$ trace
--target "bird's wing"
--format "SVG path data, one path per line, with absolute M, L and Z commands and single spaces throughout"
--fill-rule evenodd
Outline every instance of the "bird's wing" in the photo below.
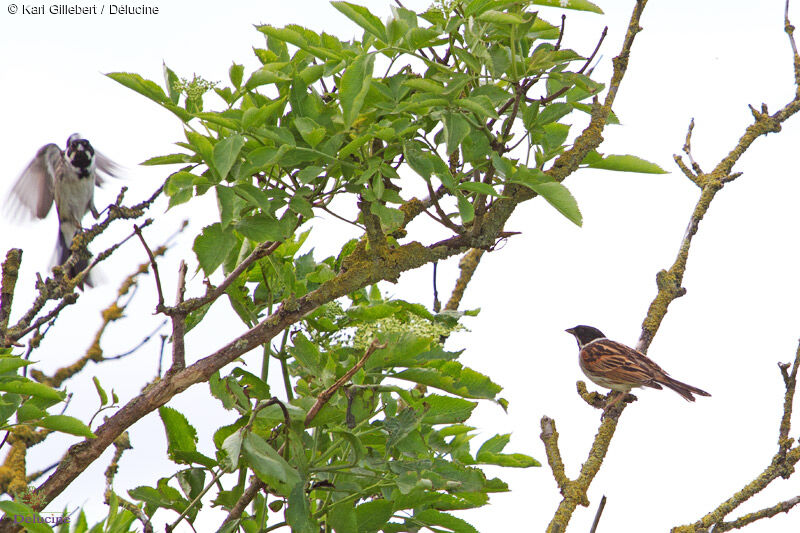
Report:
M 103 154 L 95 150 L 95 167 L 97 171 L 95 174 L 95 184 L 100 187 L 106 180 L 100 175 L 101 173 L 109 177 L 118 178 L 122 172 L 122 167 Z
M 663 370 L 640 352 L 620 343 L 606 339 L 587 344 L 582 350 L 581 355 L 583 364 L 587 371 L 611 381 L 638 386 L 646 385 L 656 388 L 662 388 L 652 380 L 660 374 L 664 374 Z
M 42 218 L 47 216 L 53 204 L 55 175 L 59 166 L 62 162 L 62 153 L 58 145 L 50 143 L 40 148 L 36 155 L 14 184 L 5 203 L 4 209 L 10 218 L 19 220 L 33 217 Z

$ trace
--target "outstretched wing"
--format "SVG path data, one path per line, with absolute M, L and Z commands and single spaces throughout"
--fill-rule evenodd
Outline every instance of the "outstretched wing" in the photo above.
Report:
M 100 174 L 113 178 L 119 178 L 122 171 L 122 167 L 103 154 L 95 150 L 95 167 L 97 172 L 95 174 L 95 185 L 100 186 L 106 181 Z
M 4 208 L 10 218 L 20 220 L 29 219 L 33 216 L 40 218 L 46 217 L 53 205 L 55 175 L 59 166 L 62 162 L 62 152 L 57 145 L 51 143 L 42 147 L 14 184 L 5 203 Z

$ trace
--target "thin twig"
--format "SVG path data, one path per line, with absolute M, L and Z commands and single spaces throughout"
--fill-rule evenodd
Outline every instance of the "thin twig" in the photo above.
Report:
M 374 339 L 359 361 L 331 386 L 320 394 L 314 404 L 308 412 L 303 424 L 307 427 L 317 414 L 322 407 L 326 404 L 339 388 L 340 388 L 349 380 L 363 367 L 369 357 L 378 349 L 386 348 L 386 343 L 382 344 Z
M 156 260 L 150 248 L 146 242 L 139 226 L 134 223 L 134 230 L 146 251 L 154 274 L 158 297 L 157 310 L 161 310 L 164 305 L 164 299 L 160 277 Z
M 603 495 L 600 502 L 591 528 L 589 533 L 596 533 L 598 525 L 604 509 L 607 499 L 605 495 Z

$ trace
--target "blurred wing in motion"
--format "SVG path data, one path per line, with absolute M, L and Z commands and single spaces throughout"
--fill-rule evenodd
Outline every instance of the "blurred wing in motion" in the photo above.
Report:
M 62 163 L 62 152 L 57 145 L 51 143 L 42 147 L 14 184 L 4 205 L 4 210 L 12 220 L 25 220 L 33 217 L 42 218 L 46 217 L 52 207 L 54 196 L 54 182 L 57 169 Z
M 99 174 L 103 174 L 108 177 L 115 178 L 119 178 L 123 168 L 103 154 L 95 150 L 95 167 L 96 169 L 95 184 L 100 187 L 106 180 Z

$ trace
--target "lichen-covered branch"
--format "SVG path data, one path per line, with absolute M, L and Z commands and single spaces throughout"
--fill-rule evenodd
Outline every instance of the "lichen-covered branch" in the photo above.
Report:
M 14 292 L 21 262 L 22 249 L 10 249 L 6 255 L 6 259 L 2 265 L 2 280 L 0 283 L 0 339 L 4 339 L 3 346 L 7 346 L 6 333 L 11 310 Z
M 4 330 L 5 338 L 0 340 L 5 347 L 16 341 L 43 323 L 56 317 L 60 310 L 66 306 L 77 301 L 78 296 L 74 289 L 84 280 L 85 272 L 80 273 L 75 279 L 66 279 L 65 272 L 77 262 L 77 254 L 73 252 L 65 265 L 54 268 L 54 275 L 42 282 L 37 283 L 38 294 L 31 306 L 15 325 Z M 108 213 L 104 220 L 76 235 L 72 246 L 83 249 L 96 237 L 107 229 L 115 220 L 140 218 L 144 213 L 145 209 L 149 207 L 162 192 L 164 186 L 160 186 L 147 200 L 130 207 L 120 206 L 125 188 L 120 193 L 115 203 L 108 206 Z M 36 318 L 47 302 L 52 300 L 60 300 L 57 309 L 35 322 Z M 116 245 L 102 254 L 98 258 L 107 256 L 109 252 L 116 249 Z
M 800 343 L 791 368 L 791 372 L 787 372 L 788 365 L 781 365 L 781 372 L 784 377 L 785 386 L 784 405 L 779 427 L 777 442 L 778 449 L 770 463 L 757 477 L 712 511 L 694 523 L 673 528 L 671 533 L 698 533 L 706 531 L 713 526 L 715 532 L 741 528 L 757 520 L 770 517 L 782 512 L 787 512 L 798 503 L 797 498 L 781 503 L 754 513 L 747 514 L 733 521 L 725 522 L 725 517 L 762 490 L 779 477 L 786 479 L 794 473 L 795 467 L 800 460 L 800 445 L 795 445 L 794 439 L 789 438 L 791 416 L 793 409 L 793 401 L 797 383 L 797 375 L 800 364 Z
M 464 255 L 459 262 L 460 273 L 450 298 L 445 306 L 445 310 L 457 310 L 467 286 L 471 280 L 476 270 L 485 251 L 482 249 L 473 248 Z

